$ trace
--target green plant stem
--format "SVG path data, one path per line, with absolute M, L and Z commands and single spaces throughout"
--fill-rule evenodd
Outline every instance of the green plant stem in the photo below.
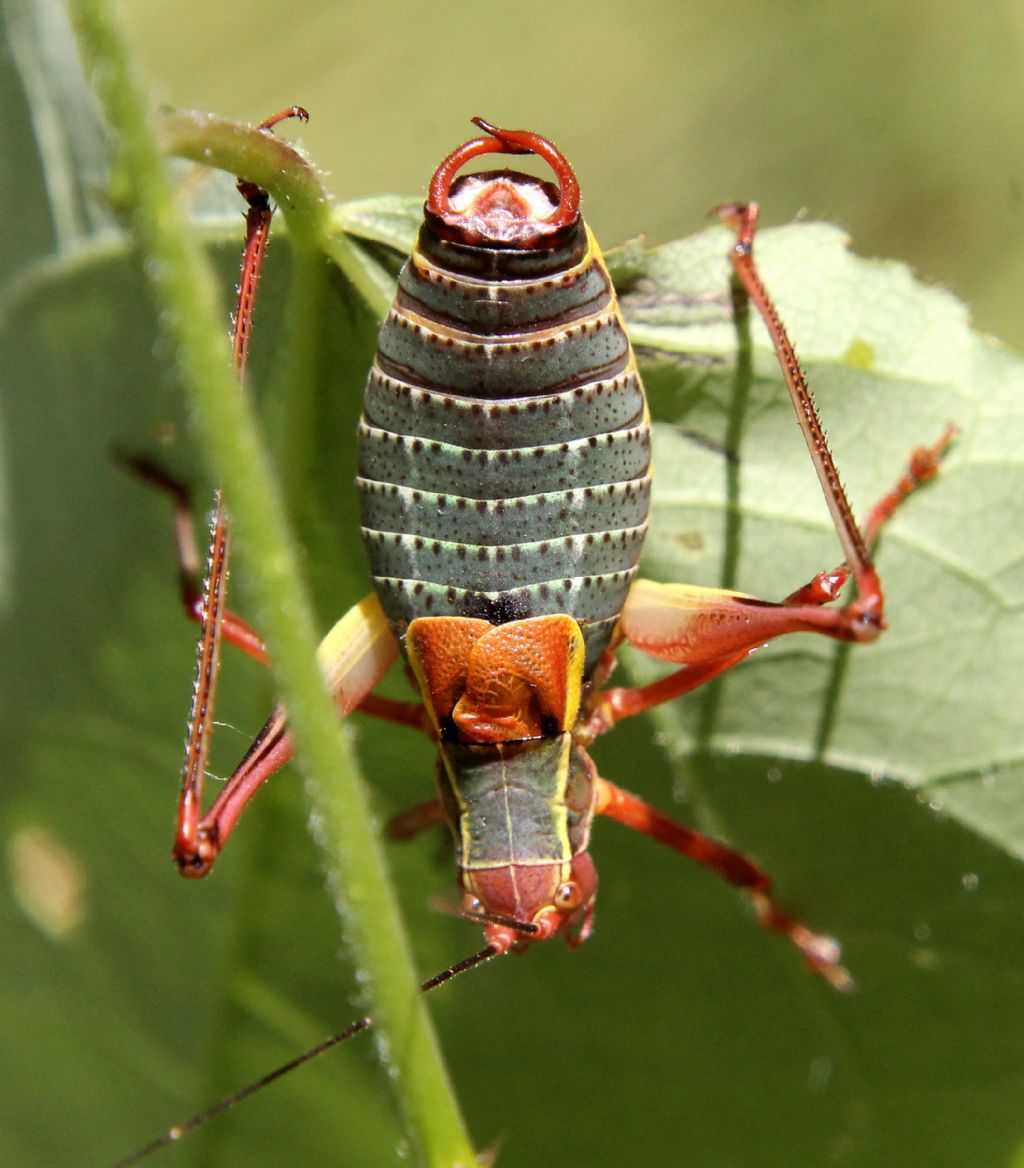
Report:
M 370 998 L 379 1039 L 419 1159 L 431 1166 L 470 1165 L 474 1156 L 433 1030 L 420 998 L 410 950 L 373 828 L 366 793 L 356 774 L 332 704 L 316 666 L 314 625 L 295 550 L 263 445 L 231 367 L 226 340 L 219 330 L 220 308 L 214 280 L 174 201 L 148 120 L 147 104 L 129 66 L 121 32 L 104 0 L 76 0 L 72 7 L 80 43 L 119 152 L 116 162 L 127 191 L 132 223 L 144 251 L 166 329 L 171 334 L 209 461 L 231 504 L 233 533 L 248 564 L 260 566 L 252 578 L 251 599 L 271 656 L 313 802 L 313 816 L 327 845 L 330 883 L 344 915 L 347 935 Z M 245 175 L 268 186 L 285 206 L 293 201 L 287 175 L 266 173 L 259 160 L 280 145 L 265 135 L 254 135 L 253 169 Z M 318 233 L 325 212 L 303 202 L 293 221 L 301 232 Z
M 292 145 L 215 115 L 189 111 L 163 117 L 158 123 L 158 139 L 162 152 L 243 176 L 272 192 L 279 203 L 298 248 L 304 244 L 334 261 L 375 316 L 381 319 L 389 310 L 394 289 L 382 286 L 378 271 L 344 233 L 332 229 L 331 202 L 315 168 Z

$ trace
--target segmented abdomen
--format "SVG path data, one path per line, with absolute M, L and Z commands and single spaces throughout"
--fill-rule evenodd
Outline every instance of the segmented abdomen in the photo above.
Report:
M 649 430 L 643 391 L 605 264 L 582 220 L 571 241 L 555 248 L 520 251 L 468 246 L 439 239 L 427 226 L 400 277 L 397 299 L 381 331 L 378 352 L 368 380 L 359 437 L 359 479 L 363 533 L 377 593 L 400 641 L 407 623 L 418 616 L 472 616 L 498 623 L 538 615 L 567 612 L 581 624 L 587 646 L 587 672 L 606 647 L 630 586 L 645 535 L 649 498 Z

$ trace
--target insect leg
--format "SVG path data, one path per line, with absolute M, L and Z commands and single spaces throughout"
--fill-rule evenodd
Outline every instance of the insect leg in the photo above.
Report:
M 736 277 L 766 324 L 804 437 L 844 553 L 846 570 L 854 579 L 858 595 L 842 609 L 828 610 L 831 618 L 820 626 L 820 631 L 845 640 L 864 641 L 873 639 L 885 628 L 883 592 L 868 548 L 881 523 L 918 483 L 935 475 L 941 455 L 956 431 L 951 426 L 932 449 L 915 452 L 907 476 L 874 510 L 863 531 L 856 522 L 828 444 L 806 379 L 786 330 L 756 267 L 753 245 L 759 210 L 757 204 L 726 203 L 716 209 L 720 218 L 738 234 L 730 256 Z
M 623 612 L 621 631 L 628 642 L 655 657 L 683 665 L 683 669 L 644 687 L 608 689 L 592 697 L 590 713 L 578 735 L 586 742 L 621 720 L 692 691 L 742 661 L 750 652 L 777 636 L 796 631 L 818 632 L 842 640 L 873 640 L 883 628 L 871 622 L 860 623 L 855 608 L 861 598 L 838 610 L 820 607 L 836 599 L 854 570 L 846 562 L 822 573 L 778 603 L 730 591 L 639 580 L 632 587 Z M 898 482 L 872 507 L 859 538 L 866 549 L 872 546 L 884 524 L 911 493 L 938 473 L 942 458 L 957 433 L 950 425 L 934 445 L 915 450 Z
M 387 824 L 388 835 L 393 839 L 402 841 L 412 839 L 421 832 L 429 828 L 445 822 L 444 810 L 440 800 L 435 798 L 424 802 L 392 817 Z
M 191 620 L 202 621 L 203 595 L 200 581 L 199 556 L 188 488 L 157 463 L 142 455 L 119 455 L 120 460 L 134 473 L 170 496 L 174 506 L 175 537 L 182 606 Z M 422 704 L 384 698 L 369 694 L 358 707 L 359 712 L 427 733 L 431 732 L 430 721 Z M 241 649 L 262 664 L 268 664 L 265 647 L 258 633 L 245 619 L 229 609 L 222 613 L 221 637 L 227 642 Z
M 879 631 L 884 627 L 882 591 L 863 535 L 856 523 L 828 445 L 805 377 L 785 328 L 756 268 L 753 252 L 753 242 L 759 210 L 757 204 L 729 204 L 718 207 L 716 211 L 724 223 L 737 231 L 737 240 L 730 254 L 735 275 L 767 326 L 795 411 L 848 564 L 856 582 L 859 598 L 847 607 L 849 615 L 842 623 L 851 623 L 851 619 Z
M 208 872 L 243 808 L 256 789 L 293 754 L 284 711 L 279 705 L 206 815 L 202 815 L 202 792 L 213 722 L 213 711 L 222 637 L 227 635 L 260 660 L 267 660 L 262 644 L 254 630 L 226 609 L 229 553 L 229 519 L 221 494 L 216 495 L 207 573 L 197 601 L 184 581 L 194 579 L 195 543 L 187 518 L 187 499 L 180 490 L 171 490 L 176 499 L 179 567 L 187 609 L 201 624 L 195 684 L 172 856 L 183 874 L 200 876 Z M 398 649 L 379 604 L 372 597 L 353 608 L 330 632 L 318 650 L 321 667 L 343 717 L 363 701 L 397 657 Z M 253 308 L 273 214 L 269 193 L 257 184 L 240 177 L 235 185 L 247 204 L 245 245 L 232 330 L 232 353 L 240 385 L 244 385 L 252 327 Z M 415 725 L 417 715 L 404 703 L 378 702 L 373 712 Z M 306 111 L 295 105 L 267 119 L 258 127 L 266 132 L 290 116 L 308 120 Z
M 129 454 L 120 456 L 120 460 L 134 473 L 169 496 L 173 502 L 175 539 L 181 600 L 186 613 L 193 620 L 202 622 L 203 598 L 199 553 L 188 488 L 158 464 L 145 456 Z M 259 634 L 241 617 L 228 609 L 222 613 L 221 634 L 223 639 L 241 649 L 263 664 L 267 664 L 266 652 Z
M 292 757 L 293 747 L 287 729 L 287 716 L 282 706 L 277 705 L 247 753 L 216 798 L 208 813 L 199 819 L 200 783 L 187 793 L 189 816 L 180 818 L 173 855 L 183 875 L 202 876 L 208 873 L 249 799 L 262 784 Z M 359 706 L 398 657 L 398 646 L 376 596 L 371 594 L 342 617 L 319 646 L 318 656 L 323 674 L 343 717 Z
M 194 720 L 190 728 L 190 748 L 186 756 L 192 781 L 183 785 L 174 855 L 179 867 L 190 874 L 201 875 L 208 871 L 216 852 L 203 865 L 196 862 L 198 853 L 209 855 L 210 839 L 218 839 L 221 846 L 255 788 L 290 759 L 293 752 L 282 711 L 275 710 L 207 816 L 201 818 L 202 773 L 206 759 L 205 749 L 200 753 L 196 738 L 201 739 L 207 722 Z M 397 653 L 388 651 L 387 642 L 395 643 L 387 630 L 375 633 L 385 642 L 385 651 L 369 650 L 377 662 L 368 673 L 359 660 L 360 637 L 353 635 L 352 614 L 341 620 L 321 647 L 321 658 L 342 713 L 349 713 L 359 692 L 365 695 L 355 704 L 362 712 L 429 733 L 429 720 L 421 703 L 396 701 L 377 697 L 368 692 L 388 668 Z M 208 601 L 198 583 L 198 550 L 187 488 L 150 460 L 139 456 L 126 456 L 124 461 L 142 477 L 171 495 L 175 509 L 175 528 L 181 596 L 187 615 L 203 623 Z M 241 617 L 227 609 L 220 614 L 220 636 L 265 665 L 268 659 L 259 634 Z M 213 580 L 218 578 L 217 564 L 223 562 L 225 527 L 214 520 L 210 557 Z M 209 675 L 209 658 L 199 676 Z M 372 613 L 378 626 L 383 620 L 383 614 Z M 369 600 L 352 612 L 374 605 Z M 208 708 L 212 704 L 209 692 L 204 699 Z
M 838 990 L 852 990 L 854 982 L 840 963 L 840 947 L 833 938 L 819 934 L 776 906 L 771 897 L 772 879 L 752 861 L 740 853 L 665 815 L 636 796 L 603 779 L 598 779 L 595 811 L 635 829 L 710 869 L 731 883 L 747 892 L 753 902 L 759 923 L 765 928 L 783 935 L 796 947 L 813 972 L 818 973 Z
M 202 815 L 202 793 L 212 733 L 229 575 L 230 537 L 228 519 L 221 491 L 216 492 L 208 564 L 195 614 L 201 627 L 197 649 L 195 680 L 177 814 L 177 827 L 172 854 L 182 872 L 202 874 L 212 862 L 212 855 L 205 866 L 201 860 L 209 827 Z M 245 245 L 232 329 L 232 354 L 240 389 L 244 387 L 252 325 L 253 309 L 273 213 L 268 192 L 252 182 L 239 178 L 236 185 L 247 204 Z M 269 129 L 290 112 L 270 118 L 261 128 Z M 179 568 L 189 557 L 183 559 L 179 516 Z M 305 116 L 305 112 L 295 108 L 295 116 Z

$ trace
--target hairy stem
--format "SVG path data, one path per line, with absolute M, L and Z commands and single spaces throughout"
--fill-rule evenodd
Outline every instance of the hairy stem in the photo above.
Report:
M 165 326 L 172 337 L 203 445 L 214 474 L 230 501 L 233 531 L 247 564 L 260 566 L 251 583 L 251 599 L 272 660 L 313 801 L 314 816 L 327 843 L 330 881 L 345 920 L 345 931 L 372 1002 L 372 1010 L 391 1074 L 419 1159 L 430 1166 L 470 1165 L 474 1156 L 418 986 L 410 950 L 373 827 L 367 799 L 316 664 L 314 622 L 282 504 L 261 438 L 233 374 L 215 282 L 173 199 L 143 93 L 131 70 L 119 26 L 106 0 L 75 0 L 72 6 L 78 37 L 118 151 L 115 164 L 135 231 L 144 252 Z M 244 175 L 268 187 L 285 208 L 291 206 L 293 230 L 319 239 L 326 222 L 326 203 L 308 198 L 311 173 L 280 166 L 282 143 L 249 131 Z

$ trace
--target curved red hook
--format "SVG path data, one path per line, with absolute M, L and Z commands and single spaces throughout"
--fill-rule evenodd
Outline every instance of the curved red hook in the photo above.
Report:
M 470 140 L 454 151 L 441 163 L 431 179 L 426 206 L 427 211 L 445 221 L 456 214 L 451 207 L 449 200 L 451 185 L 458 172 L 469 160 L 486 153 L 523 154 L 531 153 L 541 157 L 553 170 L 559 186 L 559 202 L 556 211 L 542 222 L 552 231 L 572 224 L 579 214 L 579 184 L 569 162 L 550 141 L 531 131 L 509 130 L 496 127 L 478 116 L 472 122 L 485 131 L 488 136 Z

